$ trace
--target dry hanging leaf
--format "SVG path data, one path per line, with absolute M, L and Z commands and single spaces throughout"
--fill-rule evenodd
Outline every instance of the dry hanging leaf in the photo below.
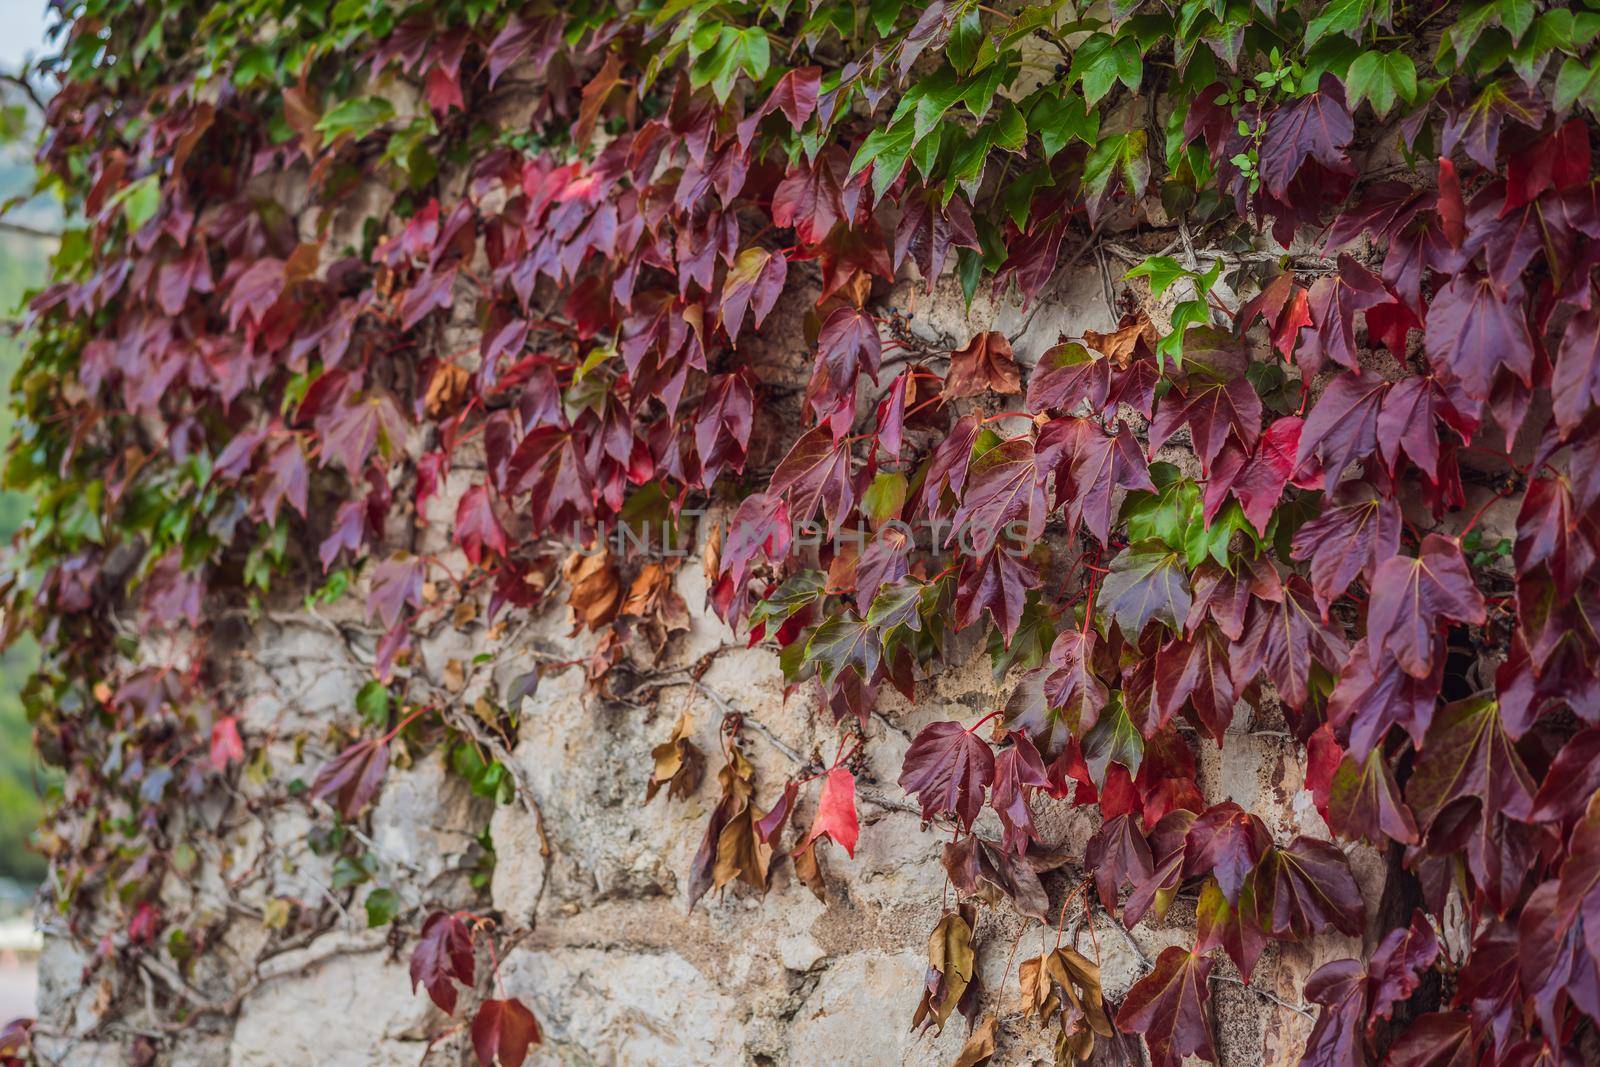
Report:
M 663 786 L 667 787 L 669 799 L 684 799 L 691 795 L 697 787 L 704 771 L 704 756 L 689 738 L 692 727 L 692 719 L 686 712 L 678 721 L 670 738 L 652 749 L 654 768 L 647 789 L 646 803 L 650 801 Z
M 594 554 L 572 553 L 563 566 L 563 576 L 571 587 L 568 602 L 574 632 L 581 626 L 593 631 L 608 623 L 616 616 L 621 597 L 621 587 L 608 550 Z
M 753 803 L 753 767 L 737 748 L 732 748 L 728 761 L 719 773 L 722 796 L 713 812 L 691 868 L 688 890 L 690 908 L 711 887 L 722 888 L 737 879 L 765 892 L 773 849 L 758 836 L 755 827 L 765 813 Z
M 460 693 L 465 686 L 466 682 L 465 667 L 461 660 L 452 658 L 445 662 L 442 672 L 444 685 L 449 692 Z
M 944 391 L 947 397 L 954 398 L 979 395 L 988 389 L 1003 394 L 1014 394 L 1020 391 L 1020 372 L 1014 360 L 1010 343 L 1003 334 L 991 331 L 978 334 L 963 348 L 952 353 Z
M 792 854 L 792 859 L 796 875 L 802 883 L 812 892 L 819 902 L 827 904 L 826 889 L 817 842 L 810 842 Z
M 425 410 L 430 417 L 440 417 L 456 410 L 465 396 L 470 377 L 467 371 L 449 362 L 440 362 L 436 367 L 428 385 L 425 396 Z
M 913 1020 L 913 1028 L 941 1030 L 951 1012 L 962 999 L 974 977 L 975 955 L 971 944 L 972 930 L 969 909 L 964 907 L 942 916 L 930 936 L 928 945 L 929 977 Z
M 673 569 L 664 563 L 650 562 L 643 567 L 633 582 L 621 610 L 621 614 L 641 619 L 639 628 L 658 658 L 672 635 L 689 630 L 690 620 L 686 604 L 673 586 Z
M 1104 1004 L 1099 966 L 1071 948 L 1061 947 L 1046 955 L 1025 960 L 1018 970 L 1024 1016 L 1039 1015 L 1044 1022 L 1054 1021 L 1060 1028 L 1056 1044 L 1057 1062 L 1062 1063 L 1086 1060 L 1093 1052 L 1096 1036 L 1111 1037 L 1115 1032 Z
M 994 1014 L 989 1014 L 975 1031 L 971 1033 L 952 1067 L 982 1067 L 989 1062 L 996 1050 L 996 1043 L 998 1020 Z
M 1152 357 L 1159 338 L 1153 324 L 1141 312 L 1123 316 L 1116 331 L 1104 334 L 1091 330 L 1083 331 L 1083 341 L 1085 346 L 1101 353 L 1112 360 L 1118 368 L 1125 369 L 1137 359 Z
M 708 591 L 716 586 L 720 573 L 720 560 L 722 541 L 722 527 L 720 523 L 713 523 L 708 533 L 702 557 L 702 567 Z

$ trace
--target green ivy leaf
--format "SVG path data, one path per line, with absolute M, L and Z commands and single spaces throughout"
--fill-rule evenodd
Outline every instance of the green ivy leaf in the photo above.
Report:
M 1082 83 L 1087 104 L 1092 107 L 1102 99 L 1119 79 L 1130 91 L 1137 91 L 1142 80 L 1143 62 L 1137 43 L 1130 38 L 1114 38 L 1104 33 L 1095 33 L 1086 39 L 1075 49 L 1068 77 L 1069 84 Z
M 1124 277 L 1129 279 L 1142 277 L 1148 279 L 1152 294 L 1157 297 L 1162 296 L 1169 287 L 1181 278 L 1192 276 L 1193 272 L 1184 267 L 1173 257 L 1161 255 L 1150 256 L 1127 272 Z
M 364 905 L 369 929 L 387 925 L 393 920 L 400 906 L 399 898 L 390 888 L 378 887 L 370 891 L 365 900 Z
M 1332 34 L 1344 34 L 1352 38 L 1359 38 L 1361 30 L 1376 14 L 1380 20 L 1387 20 L 1390 6 L 1387 0 L 1380 7 L 1376 0 L 1331 0 L 1318 14 L 1307 23 L 1302 46 L 1308 50 L 1322 37 Z
M 875 527 L 899 516 L 907 495 L 908 483 L 905 473 L 883 471 L 878 473 L 864 494 L 860 506 L 863 514 Z
M 975 8 L 962 14 L 952 27 L 946 48 L 946 55 L 958 73 L 965 74 L 972 70 L 985 37 L 982 29 L 980 12 Z
M 1558 112 L 1566 110 L 1579 102 L 1594 115 L 1600 116 L 1600 62 L 1587 65 L 1577 58 L 1567 58 L 1557 75 L 1554 90 L 1553 106 Z
M 136 232 L 154 217 L 160 206 L 160 178 L 158 173 L 152 173 L 129 184 L 117 193 L 111 202 L 121 206 L 130 233 Z
M 873 166 L 871 182 L 875 198 L 881 198 L 903 169 L 914 144 L 915 136 L 913 123 L 903 122 L 884 128 L 874 129 L 863 142 L 854 159 L 849 173 L 852 178 L 869 165 Z
M 1364 100 L 1370 101 L 1376 114 L 1381 118 L 1386 117 L 1397 100 L 1408 104 L 1415 98 L 1417 87 L 1415 66 L 1411 58 L 1399 52 L 1381 52 L 1369 51 L 1361 54 L 1350 66 L 1345 85 L 1349 105 L 1353 110 Z
M 388 100 L 375 97 L 362 97 L 344 100 L 331 109 L 317 122 L 315 129 L 331 139 L 346 134 L 358 139 L 381 127 L 395 116 L 395 109 Z
M 1046 159 L 1052 158 L 1070 141 L 1075 140 L 1090 146 L 1097 144 L 1100 121 L 1099 113 L 1088 108 L 1082 97 L 1074 92 L 1061 97 L 1043 96 L 1034 105 L 1028 117 L 1029 127 L 1039 135 Z
M 845 669 L 854 669 L 863 680 L 870 679 L 876 670 L 881 656 L 881 647 L 877 631 L 866 621 L 848 611 L 827 619 L 814 631 L 806 645 L 804 662 L 815 667 L 818 676 L 825 686 L 830 686 Z
M 387 686 L 376 680 L 368 680 L 356 694 L 356 707 L 366 725 L 375 728 L 382 728 L 388 725 L 391 707 L 391 695 Z
M 1169 358 L 1176 366 L 1182 366 L 1183 337 L 1191 325 L 1206 325 L 1209 321 L 1209 309 L 1204 300 L 1194 299 L 1180 302 L 1173 308 L 1170 331 L 1159 341 L 1156 350 L 1158 367 L 1163 367 Z

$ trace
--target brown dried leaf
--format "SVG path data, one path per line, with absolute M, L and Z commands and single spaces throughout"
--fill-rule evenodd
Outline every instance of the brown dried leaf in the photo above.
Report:
M 442 670 L 444 684 L 447 690 L 453 693 L 459 693 L 464 689 L 466 682 L 466 676 L 465 667 L 461 660 L 452 658 L 446 661 Z
M 1109 333 L 1101 333 L 1091 330 L 1083 331 L 1083 341 L 1085 346 L 1101 353 L 1112 360 L 1119 369 L 1125 369 L 1137 359 L 1152 357 L 1159 338 L 1154 326 L 1142 312 L 1124 316 L 1117 329 Z
M 952 353 L 944 390 L 947 397 L 954 398 L 979 395 L 988 389 L 1003 394 L 1020 393 L 1020 372 L 1014 360 L 1010 343 L 1003 334 L 992 331 L 978 334 L 963 348 Z
M 794 852 L 792 858 L 796 875 L 802 883 L 810 889 L 819 902 L 827 904 L 827 897 L 820 857 L 817 851 L 817 842 L 811 842 Z
M 684 799 L 693 794 L 703 776 L 704 756 L 689 738 L 692 728 L 692 719 L 686 712 L 678 721 L 670 738 L 652 749 L 654 769 L 647 787 L 646 803 L 650 801 L 662 787 L 666 785 L 669 799 Z
M 425 396 L 425 410 L 430 417 L 437 418 L 454 412 L 466 396 L 470 376 L 467 371 L 449 362 L 440 362 L 436 367 L 428 385 Z
M 952 1067 L 984 1067 L 995 1053 L 998 1021 L 997 1017 L 991 1013 L 986 1016 L 981 1024 L 971 1033 Z
M 913 1021 L 913 1027 L 941 1029 L 974 978 L 975 956 L 971 941 L 972 927 L 962 908 L 943 915 L 930 935 L 928 946 L 929 978 Z
M 608 550 L 589 555 L 576 552 L 570 555 L 563 566 L 563 576 L 571 588 L 568 600 L 574 634 L 581 627 L 587 627 L 591 632 L 615 619 L 621 598 L 621 587 Z

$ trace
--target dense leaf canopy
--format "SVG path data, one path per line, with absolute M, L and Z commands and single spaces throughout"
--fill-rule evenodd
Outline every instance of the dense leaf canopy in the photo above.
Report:
M 159 913 L 157 883 L 187 861 L 162 827 L 224 776 L 253 772 L 253 742 L 214 696 L 204 642 L 218 612 L 308 581 L 327 599 L 361 584 L 380 637 L 364 722 L 308 791 L 353 822 L 379 791 L 397 738 L 455 743 L 449 693 L 418 688 L 406 667 L 417 627 L 476 590 L 494 618 L 565 590 L 576 622 L 598 633 L 587 676 L 602 692 L 627 634 L 663 642 L 682 617 L 665 568 L 642 557 L 552 555 L 615 520 L 672 530 L 686 504 L 721 500 L 733 515 L 706 549 L 711 605 L 728 623 L 777 648 L 789 681 L 818 687 L 842 731 L 838 754 L 781 787 L 757 781 L 730 722 L 717 804 L 687 880 L 690 900 L 735 882 L 763 890 L 800 792 L 820 802 L 789 857 L 818 893 L 823 839 L 854 853 L 860 729 L 885 684 L 912 697 L 959 630 L 977 629 L 1016 693 L 982 721 L 934 723 L 912 741 L 899 782 L 952 836 L 944 861 L 961 902 L 933 930 L 918 1024 L 989 1010 L 974 964 L 977 901 L 1045 918 L 1051 870 L 1031 815 L 1038 792 L 1100 809 L 1086 864 L 1101 903 L 1131 925 L 1194 893 L 1196 940 L 1164 949 L 1118 1005 L 1104 1000 L 1097 966 L 1065 947 L 1021 964 L 1024 1009 L 1056 1029 L 1062 1062 L 1142 1038 L 1156 1062 L 1217 1057 L 1209 994 L 1224 956 L 1246 977 L 1268 943 L 1368 932 L 1372 955 L 1322 966 L 1303 992 L 1320 1014 L 1304 1054 L 1311 1064 L 1569 1062 L 1593 1057 L 1600 1017 L 1600 597 L 1600 304 L 1600 198 L 1590 144 L 1600 100 L 1600 11 L 1542 0 L 1296 0 L 981 4 L 956 0 L 580 3 L 74 0 L 65 7 L 38 167 L 78 215 L 32 312 L 8 482 L 40 500 L 7 577 L 5 626 L 46 649 L 30 698 L 43 750 L 72 770 L 51 856 L 63 907 L 126 914 L 118 936 L 134 950 L 176 952 L 191 916 Z M 1332 836 L 1385 849 L 1416 913 L 1363 900 L 1339 844 L 1275 838 L 1258 814 L 1201 799 L 1194 748 L 1228 738 L 1241 706 L 1282 713 Z M 1114 332 L 1065 337 L 1029 367 L 1002 331 L 931 345 L 888 300 L 897 282 L 1044 301 L 1095 264 L 1124 294 Z M 412 978 L 448 1011 L 492 928 L 477 915 L 418 914 Z M 792 439 L 761 461 L 760 410 L 777 395 L 768 329 L 784 299 L 801 303 L 809 358 Z M 454 476 L 470 483 L 451 511 L 465 571 L 415 553 L 395 532 Z M 480 1058 L 519 1064 L 541 1028 L 519 1001 L 487 1000 L 469 1028 Z M 656 752 L 650 790 L 687 795 L 703 763 L 683 725 Z M 167 664 L 132 646 L 127 619 L 188 642 Z M 466 746 L 454 766 L 487 793 L 515 786 Z M 849 550 L 794 535 L 805 522 L 864 531 Z M 974 1030 L 964 1064 L 994 1052 L 993 1020 Z M 487 718 L 511 716 L 538 677 L 522 678 Z M 375 922 L 401 921 L 375 888 L 366 909 Z

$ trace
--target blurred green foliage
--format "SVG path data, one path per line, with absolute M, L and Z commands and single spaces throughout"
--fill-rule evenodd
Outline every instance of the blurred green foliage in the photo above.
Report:
M 42 814 L 43 796 L 59 776 L 43 767 L 32 753 L 31 730 L 18 694 L 34 668 L 38 653 L 31 642 L 24 642 L 0 654 L 0 875 L 35 884 L 43 878 L 46 861 L 28 847 L 30 838 Z M 25 293 L 40 286 L 46 277 L 49 249 L 45 241 L 18 234 L 0 233 L 0 321 L 11 322 Z M 21 347 L 8 328 L 0 328 L 0 438 L 10 438 L 13 417 L 8 402 L 11 379 L 20 359 Z M 24 152 L 10 158 L 0 157 L 0 202 L 31 190 L 34 174 Z M 28 514 L 29 502 L 24 494 L 0 490 L 0 543 L 8 542 Z

